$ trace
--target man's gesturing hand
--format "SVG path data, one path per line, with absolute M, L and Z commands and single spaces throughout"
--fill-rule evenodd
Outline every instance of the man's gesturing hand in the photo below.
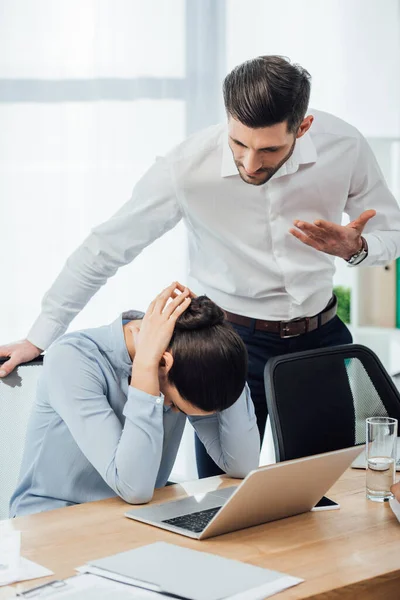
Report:
M 376 215 L 376 210 L 366 210 L 356 219 L 345 226 L 338 225 L 328 221 L 317 219 L 313 224 L 298 220 L 293 221 L 296 228 L 288 230 L 291 234 L 305 244 L 325 253 L 343 258 L 343 259 L 348 260 L 361 249 L 362 243 L 361 236 L 367 222 Z
M 4 377 L 11 373 L 19 364 L 32 360 L 41 354 L 41 350 L 26 339 L 6 345 L 0 346 L 0 358 L 8 358 L 8 360 L 2 364 L 0 362 L 0 377 Z

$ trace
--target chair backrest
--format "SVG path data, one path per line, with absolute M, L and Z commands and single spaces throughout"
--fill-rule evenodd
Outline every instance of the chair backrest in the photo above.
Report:
M 389 375 L 376 355 L 367 347 L 354 344 L 345 345 L 289 354 L 272 358 L 266 365 L 264 373 L 266 395 L 277 462 L 348 447 L 353 445 L 365 443 L 365 418 L 372 416 L 390 416 L 400 420 L 400 394 Z
M 8 376 L 0 381 L 0 519 L 8 518 L 9 512 L 9 500 L 16 486 L 19 474 L 22 458 L 28 422 L 31 411 L 36 395 L 36 387 L 44 357 L 40 356 L 30 362 L 23 363 Z M 0 364 L 6 360 L 0 358 Z

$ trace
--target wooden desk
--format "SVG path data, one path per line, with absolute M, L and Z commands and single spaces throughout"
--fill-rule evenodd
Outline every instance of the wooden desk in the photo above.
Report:
M 14 527 L 22 531 L 22 555 L 53 570 L 56 578 L 64 578 L 74 574 L 74 568 L 94 559 L 160 540 L 237 559 L 304 578 L 305 582 L 278 595 L 279 600 L 311 598 L 321 600 L 342 598 L 370 600 L 400 598 L 400 527 L 388 504 L 371 503 L 365 499 L 365 471 L 348 470 L 334 486 L 329 495 L 340 502 L 341 510 L 309 513 L 232 533 L 203 541 L 194 540 L 124 518 L 128 505 L 119 499 L 114 499 L 71 507 L 31 516 L 18 518 L 12 522 Z M 155 501 L 181 497 L 189 493 L 199 493 L 238 482 L 227 478 L 214 477 L 209 479 L 165 488 L 156 492 Z M 50 579 L 45 578 L 0 590 L 0 599 L 13 597 L 16 590 L 26 589 Z

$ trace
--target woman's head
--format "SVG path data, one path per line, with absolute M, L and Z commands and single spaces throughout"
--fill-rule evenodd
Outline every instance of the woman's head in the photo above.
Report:
M 178 317 L 168 350 L 172 358 L 166 376 L 166 389 L 175 388 L 180 397 L 194 407 L 206 412 L 221 411 L 231 406 L 239 397 L 244 387 L 247 373 L 247 353 L 244 343 L 225 318 L 224 312 L 206 296 L 193 297 L 188 308 Z M 175 405 L 180 406 L 172 399 Z

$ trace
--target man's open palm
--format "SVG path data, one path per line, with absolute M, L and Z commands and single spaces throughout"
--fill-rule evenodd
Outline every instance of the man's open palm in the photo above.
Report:
M 361 235 L 368 221 L 376 215 L 376 211 L 371 209 L 365 211 L 357 218 L 345 226 L 339 225 L 328 221 L 317 219 L 314 223 L 310 223 L 298 220 L 293 221 L 296 228 L 288 230 L 291 234 L 305 244 L 325 253 L 343 258 L 347 260 L 361 249 L 362 244 Z

